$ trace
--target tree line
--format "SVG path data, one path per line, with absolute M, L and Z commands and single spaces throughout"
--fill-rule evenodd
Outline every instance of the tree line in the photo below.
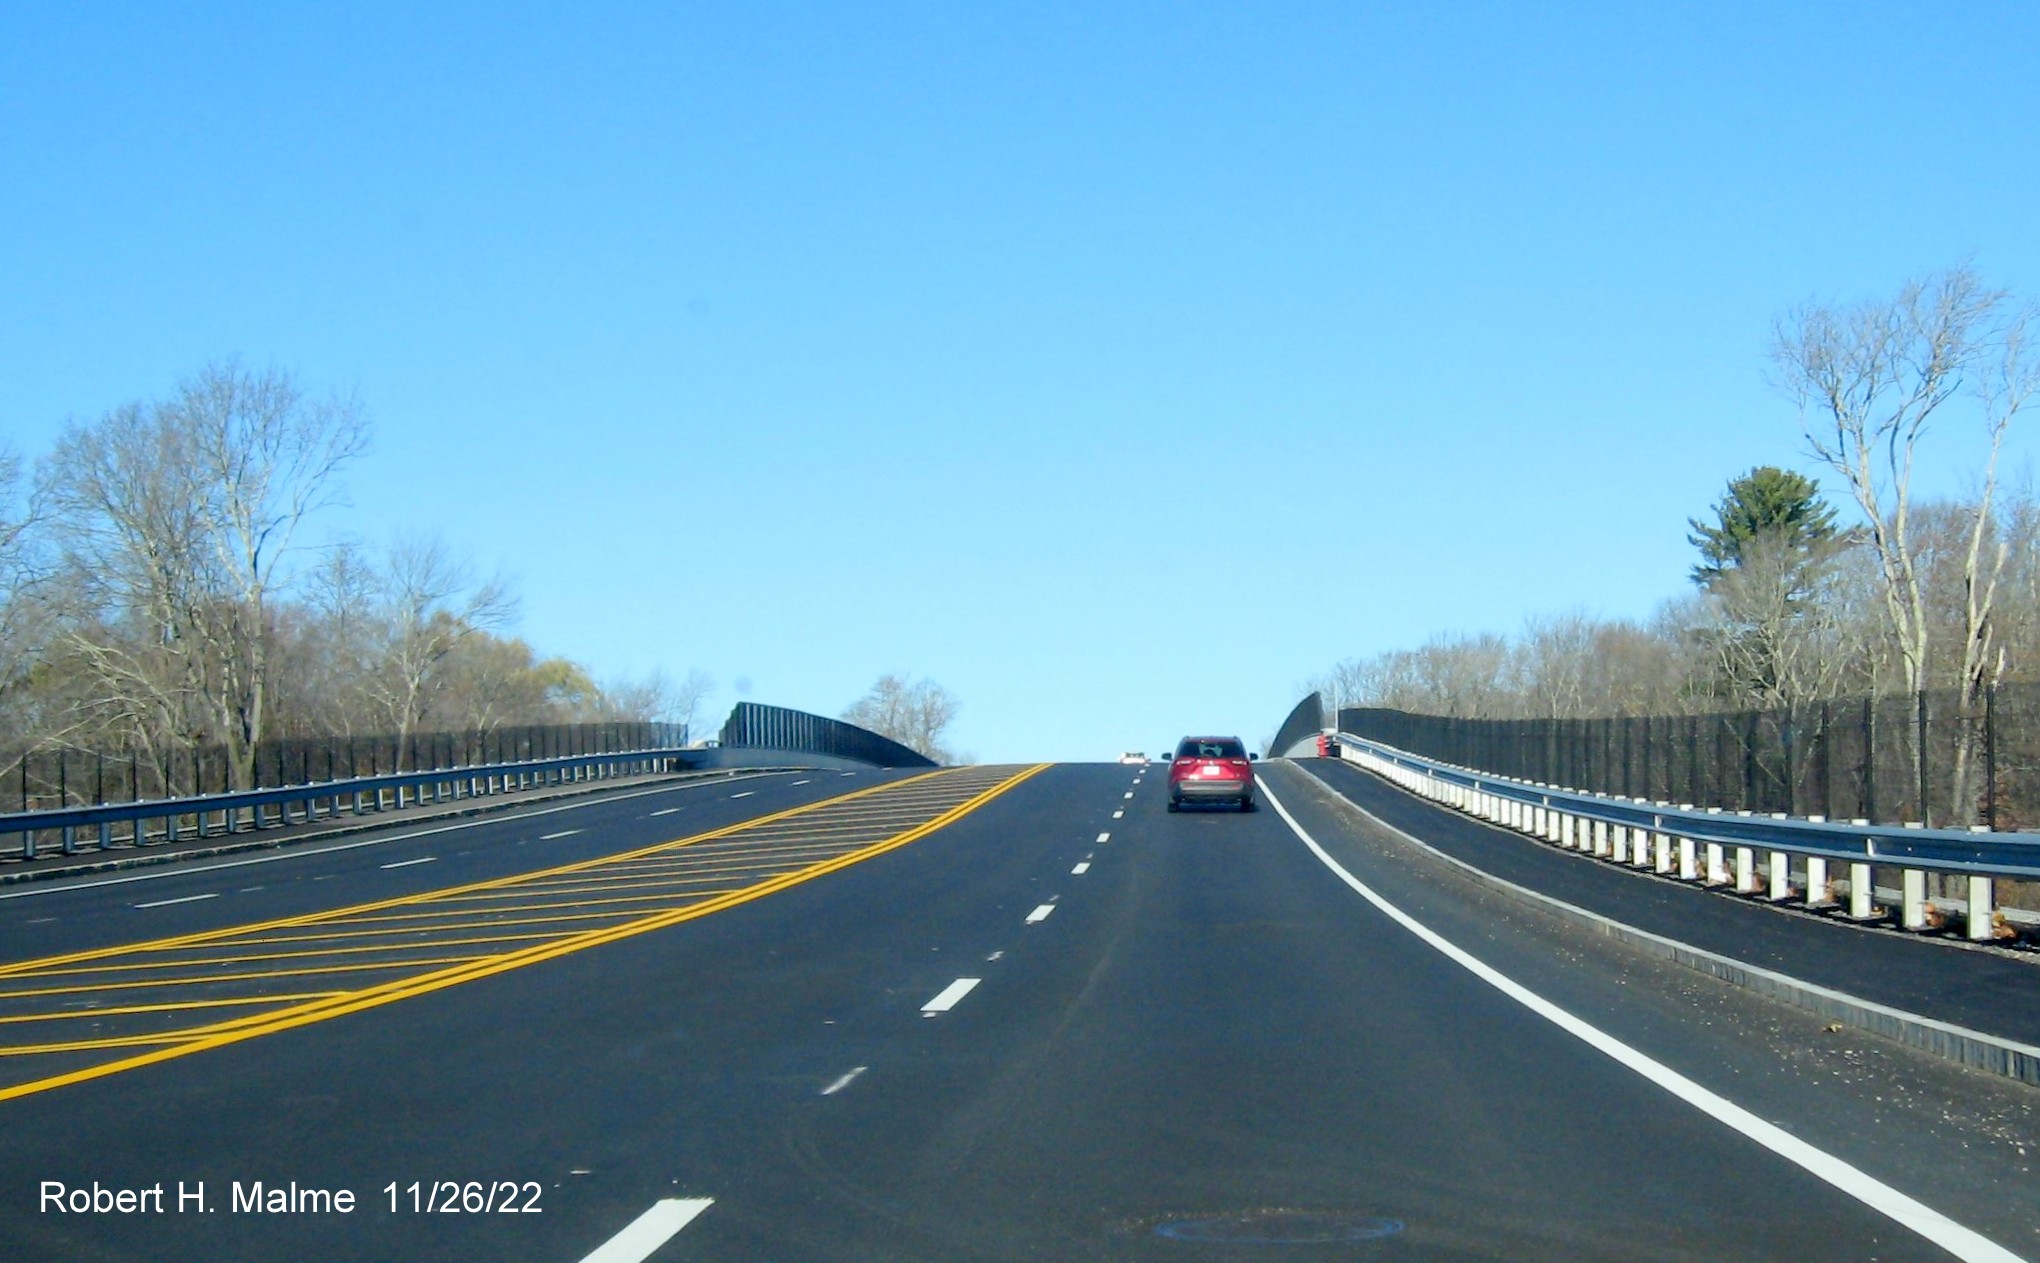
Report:
M 1419 646 L 1346 660 L 1310 684 L 1344 703 L 1471 719 L 1556 719 L 1689 715 L 1745 709 L 1784 712 L 1845 698 L 1935 693 L 1950 713 L 1953 814 L 1968 819 L 1979 790 L 1979 719 L 1995 688 L 2009 681 L 2040 680 L 2040 503 L 2029 483 L 2007 481 L 2000 466 L 2006 435 L 2040 388 L 2040 360 L 2030 342 L 2040 327 L 2040 308 L 1963 266 L 1915 279 L 1889 297 L 1856 303 L 1808 302 L 1776 317 L 1768 349 L 1772 382 L 1795 410 L 1815 473 L 1838 490 L 1833 503 L 1808 474 L 1761 465 L 1732 480 L 1710 510 L 1689 522 L 1698 557 L 1687 588 L 1645 619 L 1608 619 L 1581 612 L 1532 617 L 1518 632 L 1439 635 Z M 1967 431 L 1981 455 L 1961 496 L 1921 497 L 1913 482 L 1925 439 L 1950 430 Z M 1927 708 L 1921 705 L 1909 742 L 1924 749 Z
M 514 589 L 430 535 L 368 541 L 345 531 L 344 475 L 368 449 L 372 426 L 362 401 L 347 392 L 314 393 L 290 373 L 227 361 L 206 365 L 159 399 L 133 402 L 68 426 L 37 460 L 0 443 L 0 761 L 0 773 L 21 768 L 29 752 L 57 749 L 119 754 L 162 765 L 216 750 L 236 788 L 252 784 L 259 750 L 278 739 L 371 736 L 405 746 L 416 734 L 433 731 L 483 733 L 536 724 L 690 720 L 710 683 L 701 673 L 598 682 L 569 658 L 543 656 L 510 632 L 519 606 Z

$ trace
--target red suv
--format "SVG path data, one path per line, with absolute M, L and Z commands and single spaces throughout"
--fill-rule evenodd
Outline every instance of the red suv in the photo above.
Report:
M 1235 737 L 1185 737 L 1178 745 L 1170 768 L 1168 811 L 1178 811 L 1184 803 L 1230 802 L 1243 811 L 1255 811 L 1254 791 L 1255 783 L 1251 759 L 1242 741 Z

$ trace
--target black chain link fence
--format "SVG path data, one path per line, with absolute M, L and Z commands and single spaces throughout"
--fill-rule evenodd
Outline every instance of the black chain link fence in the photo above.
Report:
M 1572 719 L 1467 719 L 1375 708 L 1344 708 L 1338 714 L 1342 730 L 1441 761 L 1531 781 L 1656 801 L 1890 824 L 1918 822 L 1941 828 L 1981 823 L 1995 829 L 2040 828 L 2040 684 L 2020 683 L 1991 688 L 1965 712 L 1954 690 L 1804 704 L 1786 709 Z
M 1278 730 L 1266 753 L 1271 758 L 1284 756 L 1294 746 L 1321 733 L 1324 726 L 1324 711 L 1321 694 L 1313 692 L 1298 702 Z
M 904 745 L 860 727 L 841 721 L 785 708 L 741 701 L 734 707 L 720 734 L 719 743 L 728 748 L 773 749 L 832 756 L 890 768 L 933 768 L 939 764 Z
M 389 736 L 291 737 L 262 742 L 255 753 L 254 783 L 241 789 L 310 784 L 392 772 L 464 767 L 586 754 L 683 747 L 687 741 L 686 725 L 640 722 L 503 727 L 462 732 L 424 732 L 401 738 Z M 230 761 L 223 746 L 150 752 L 131 749 L 101 750 L 59 747 L 20 751 L 0 766 L 0 810 L 31 810 L 152 800 L 232 790 Z

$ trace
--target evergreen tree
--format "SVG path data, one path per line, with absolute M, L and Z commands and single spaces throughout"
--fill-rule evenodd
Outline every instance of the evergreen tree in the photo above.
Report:
M 1800 474 L 1763 465 L 1731 481 L 1714 508 L 1715 524 L 1689 518 L 1694 533 L 1688 541 L 1700 550 L 1702 561 L 1691 572 L 1694 583 L 1711 589 L 1726 571 L 1740 568 L 1751 549 L 1764 540 L 1790 553 L 1810 555 L 1836 535 L 1833 509 L 1821 498 L 1816 483 Z

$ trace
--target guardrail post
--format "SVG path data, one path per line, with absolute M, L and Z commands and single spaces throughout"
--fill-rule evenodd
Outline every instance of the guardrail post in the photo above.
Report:
M 1926 871 L 1914 868 L 1904 868 L 1902 872 L 1902 924 L 1905 929 L 1917 931 L 1931 928 L 1928 924 L 1925 908 L 1926 904 Z
M 1699 877 L 1695 841 L 1692 837 L 1681 835 L 1678 839 L 1678 847 L 1679 861 L 1678 866 L 1679 878 L 1684 881 L 1696 881 Z M 1691 810 L 1691 804 L 1681 804 L 1681 810 Z
M 1615 864 L 1627 864 L 1630 829 L 1623 825 L 1617 825 L 1612 828 L 1608 856 Z
M 1972 941 L 1986 941 L 1996 937 L 1993 879 L 1985 875 L 1970 875 L 1967 879 L 1967 920 L 1966 937 Z
M 1830 906 L 1834 901 L 1829 885 L 1828 862 L 1825 858 L 1808 856 L 1806 860 L 1806 884 L 1805 901 L 1808 906 L 1814 908 Z
M 1785 901 L 1791 897 L 1791 856 L 1783 851 L 1771 850 L 1769 854 L 1769 898 L 1775 901 Z
M 1863 862 L 1851 862 L 1850 867 L 1850 919 L 1865 921 L 1876 919 L 1877 912 L 1874 900 L 1873 868 L 1871 864 Z
M 1672 836 L 1662 830 L 1662 816 L 1656 822 L 1659 827 L 1653 830 L 1651 835 L 1653 844 L 1653 869 L 1657 874 L 1670 874 L 1674 867 L 1672 843 Z
M 1757 881 L 1755 857 L 1755 849 L 1740 845 L 1736 850 L 1735 868 L 1736 892 L 1744 894 L 1754 894 L 1757 890 Z
M 1828 862 L 1825 858 L 1809 856 L 1805 860 L 1806 870 L 1805 903 L 1810 908 L 1818 908 L 1832 905 L 1834 901 L 1829 885 Z M 1808 815 L 1809 823 L 1824 823 L 1826 818 L 1822 815 Z

